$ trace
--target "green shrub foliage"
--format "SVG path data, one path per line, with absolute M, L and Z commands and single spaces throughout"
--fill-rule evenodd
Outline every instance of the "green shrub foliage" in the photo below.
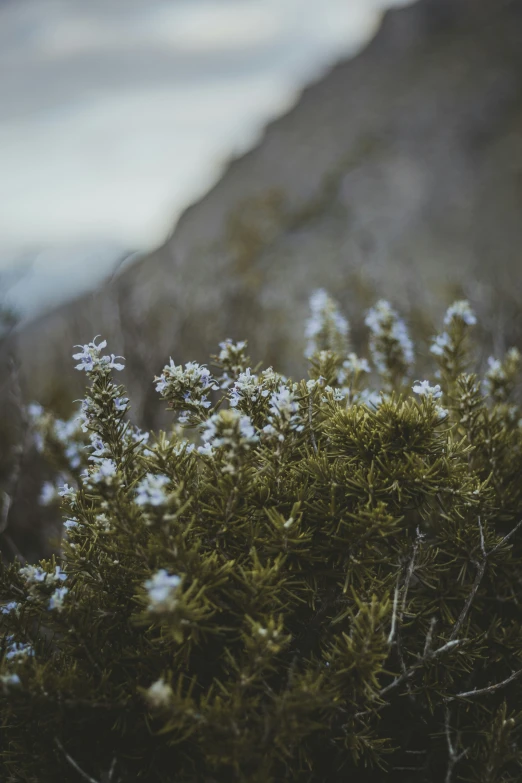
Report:
M 46 781 L 181 783 L 309 781 L 504 782 L 521 780 L 522 629 L 519 591 L 522 580 L 522 417 L 515 400 L 521 356 L 512 348 L 502 360 L 491 359 L 481 381 L 474 373 L 472 331 L 476 319 L 467 302 L 456 302 L 446 313 L 443 330 L 431 344 L 432 381 L 415 381 L 413 346 L 405 325 L 389 304 L 381 300 L 367 315 L 369 353 L 366 359 L 351 353 L 348 322 L 323 290 L 311 296 L 311 315 L 306 331 L 310 378 L 296 383 L 270 369 L 250 368 L 246 343 L 223 342 L 210 367 L 169 363 L 154 384 L 174 415 L 171 433 L 143 434 L 129 422 L 129 401 L 116 379 L 122 359 L 104 354 L 105 342 L 80 346 L 74 360 L 90 380 L 78 421 L 58 422 L 36 406 L 31 409 L 38 445 L 53 458 L 65 481 L 62 487 L 44 486 L 43 500 L 50 503 L 60 494 L 67 513 L 59 556 L 35 565 L 3 565 L 0 580 L 0 699 L 2 780 L 28 783 Z

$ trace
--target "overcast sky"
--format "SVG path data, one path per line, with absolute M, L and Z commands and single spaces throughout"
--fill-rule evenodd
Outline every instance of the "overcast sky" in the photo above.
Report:
M 408 3 L 379 0 L 0 0 L 0 269 L 9 270 L 9 280 L 27 264 L 32 273 L 12 287 L 12 298 L 26 312 L 79 291 L 107 270 L 119 248 L 144 250 L 162 241 L 185 206 L 197 198 L 215 181 L 229 156 L 245 150 L 255 142 L 265 123 L 290 107 L 302 87 L 342 57 L 355 51 L 376 31 L 381 7 Z

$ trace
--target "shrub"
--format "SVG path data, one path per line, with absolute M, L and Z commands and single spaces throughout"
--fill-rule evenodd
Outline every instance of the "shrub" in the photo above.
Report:
M 9 564 L 0 573 L 2 779 L 8 781 L 88 780 L 193 783 L 219 781 L 447 781 L 516 781 L 521 775 L 522 630 L 518 591 L 522 582 L 522 415 L 514 400 L 521 357 L 512 349 L 501 362 L 491 358 L 483 381 L 472 373 L 474 316 L 467 302 L 457 302 L 446 312 L 445 327 L 431 347 L 436 383 L 413 380 L 413 346 L 402 319 L 383 301 L 368 312 L 370 359 L 350 353 L 348 323 L 325 292 L 315 293 L 307 330 L 310 379 L 295 383 L 270 369 L 250 368 L 245 343 L 222 342 L 212 371 L 195 363 L 167 365 L 154 383 L 177 420 L 170 433 L 142 434 L 128 421 L 129 401 L 113 376 L 123 365 L 96 340 L 75 353 L 78 368 L 91 380 L 81 407 L 80 425 L 58 423 L 37 408 L 32 409 L 38 440 L 58 462 L 67 482 L 58 490 L 68 512 L 60 555 L 34 565 Z

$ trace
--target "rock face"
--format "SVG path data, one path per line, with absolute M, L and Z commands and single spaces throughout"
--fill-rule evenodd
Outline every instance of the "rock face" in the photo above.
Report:
M 251 356 L 291 373 L 300 371 L 303 326 L 310 290 L 324 286 L 342 302 L 354 325 L 354 340 L 361 335 L 362 310 L 382 295 L 407 312 L 413 325 L 423 333 L 454 296 L 469 296 L 479 311 L 497 317 L 487 324 L 499 349 L 505 340 L 519 340 L 522 332 L 522 0 L 422 0 L 414 6 L 386 13 L 380 32 L 360 55 L 340 65 L 305 92 L 291 113 L 270 125 L 258 147 L 231 164 L 215 189 L 185 213 L 168 242 L 124 270 L 96 291 L 30 324 L 17 336 L 25 393 L 45 403 L 80 397 L 83 379 L 71 369 L 71 346 L 101 334 L 109 340 L 110 350 L 127 357 L 127 376 L 136 418 L 153 427 L 161 421 L 162 408 L 151 382 L 171 354 L 175 360 L 206 359 L 224 337 L 248 338 Z

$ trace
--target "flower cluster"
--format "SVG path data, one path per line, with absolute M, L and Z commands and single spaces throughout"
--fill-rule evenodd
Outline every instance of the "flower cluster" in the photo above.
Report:
M 5 656 L 6 660 L 18 659 L 33 656 L 34 654 L 34 650 L 31 644 L 15 641 L 13 635 L 9 635 L 6 637 L 7 645 Z
M 45 481 L 42 485 L 39 497 L 39 503 L 43 506 L 47 506 L 57 501 L 59 497 L 59 491 L 56 485 L 49 481 Z
M 96 462 L 94 468 L 86 473 L 86 478 L 89 483 L 110 485 L 114 484 L 118 471 L 117 466 L 114 460 L 109 458 L 103 458 L 98 462 Z
M 449 326 L 456 321 L 460 321 L 469 326 L 475 325 L 477 321 L 476 317 L 467 300 L 457 300 L 446 311 L 444 319 L 444 325 Z
M 103 375 L 107 375 L 112 370 L 116 370 L 120 371 L 124 369 L 124 365 L 115 360 L 124 358 L 113 354 L 101 356 L 101 352 L 107 345 L 106 339 L 97 345 L 96 343 L 97 335 L 91 343 L 84 345 L 75 346 L 81 349 L 78 353 L 73 354 L 73 358 L 79 362 L 75 367 L 77 370 L 84 371 L 88 374 L 97 373 Z
M 49 601 L 49 609 L 54 610 L 61 612 L 64 607 L 64 600 L 69 591 L 67 587 L 58 587 L 52 594 Z
M 90 780 L 167 780 L 175 773 L 180 780 L 282 780 L 289 776 L 314 781 L 375 778 L 389 759 L 391 771 L 404 768 L 406 753 L 428 749 L 422 761 L 427 780 L 444 778 L 442 759 L 451 733 L 462 779 L 477 780 L 486 761 L 494 761 L 493 779 L 517 779 L 522 755 L 504 771 L 505 750 L 515 747 L 507 732 L 522 697 L 522 678 L 514 668 L 522 641 L 512 589 L 522 582 L 522 540 L 518 533 L 522 511 L 522 415 L 516 399 L 520 354 L 512 349 L 500 361 L 490 358 L 483 388 L 475 374 L 461 373 L 464 339 L 475 318 L 465 302 L 450 307 L 438 343 L 445 370 L 439 381 L 412 379 L 413 352 L 404 324 L 385 301 L 367 315 L 375 371 L 371 389 L 365 387 L 370 363 L 347 350 L 348 326 L 324 291 L 312 297 L 310 377 L 295 383 L 272 371 L 247 368 L 244 343 L 222 342 L 217 378 L 221 390 L 212 409 L 209 393 L 217 388 L 209 371 L 199 364 L 169 365 L 157 382 L 158 391 L 196 428 L 189 435 L 179 423 L 150 437 L 125 420 L 129 400 L 105 370 L 114 359 L 79 363 L 91 376 L 84 404 L 84 471 L 59 465 L 65 483 L 58 494 L 70 504 L 59 567 L 54 559 L 34 565 L 5 564 L 0 570 L 0 721 L 5 759 L 0 752 L 0 779 L 62 779 L 74 760 Z M 58 442 L 78 437 L 69 423 L 48 420 L 47 429 Z M 42 490 L 47 499 L 56 499 L 55 483 Z M 420 734 L 419 713 L 430 719 Z M 384 726 L 378 713 L 381 706 L 388 711 Z
M 157 475 L 148 473 L 138 484 L 136 488 L 136 496 L 135 501 L 138 506 L 161 506 L 166 504 L 168 499 L 168 494 L 165 489 L 169 483 L 169 478 L 164 475 Z
M 445 330 L 434 338 L 430 348 L 431 353 L 436 357 L 439 367 L 437 375 L 447 385 L 449 378 L 456 378 L 465 371 L 469 361 L 468 338 L 469 328 L 476 324 L 476 318 L 467 300 L 460 300 L 453 303 L 447 310 L 444 317 Z
M 233 342 L 230 338 L 223 342 L 219 343 L 220 351 L 218 355 L 213 357 L 215 363 L 221 370 L 221 374 L 218 380 L 220 389 L 228 389 L 233 385 L 240 375 L 247 367 L 249 363 L 249 359 L 246 354 L 247 342 L 245 341 Z
M 221 468 L 221 472 L 233 474 L 237 472 L 243 455 L 253 446 L 258 443 L 259 439 L 252 422 L 249 416 L 245 415 L 234 409 L 219 411 L 209 418 L 203 426 L 202 437 L 204 445 L 199 448 L 199 453 L 213 456 L 217 450 L 221 452 L 224 462 Z
M 48 605 L 48 609 L 56 609 L 60 612 L 63 608 L 63 602 L 66 595 L 69 591 L 64 585 L 57 587 L 67 579 L 67 575 L 62 570 L 60 566 L 56 566 L 54 572 L 49 572 L 39 567 L 29 565 L 19 569 L 19 574 L 23 579 L 28 592 L 28 599 L 32 601 L 43 595 L 49 595 L 48 587 L 55 587 L 54 591 L 51 596 Z
M 69 467 L 74 470 L 81 466 L 84 446 L 84 440 L 77 413 L 67 420 L 55 418 L 44 412 L 43 408 L 38 403 L 31 403 L 27 408 L 28 416 L 31 424 L 35 446 L 38 452 L 42 453 L 46 446 L 51 448 L 56 447 L 60 448 Z
M 182 581 L 180 577 L 176 575 L 169 575 L 165 569 L 160 569 L 150 579 L 145 582 L 145 587 L 148 593 L 149 604 L 148 605 L 148 611 L 156 613 L 169 612 L 176 608 L 178 603 L 177 594 Z
M 270 396 L 268 422 L 263 429 L 263 435 L 269 439 L 275 438 L 282 443 L 290 432 L 302 432 L 304 428 L 304 424 L 302 418 L 299 413 L 299 403 L 296 397 L 295 389 L 288 388 L 287 386 L 282 385 Z
M 6 615 L 12 612 L 17 613 L 22 605 L 18 602 L 12 601 L 0 607 L 0 613 Z
M 64 483 L 62 487 L 59 489 L 58 494 L 61 497 L 66 499 L 68 501 L 73 503 L 76 498 L 76 490 L 70 487 L 68 483 Z
M 19 569 L 19 573 L 24 580 L 29 589 L 42 584 L 46 584 L 46 585 L 65 581 L 68 577 L 62 570 L 60 566 L 55 567 L 54 573 L 46 571 L 38 566 L 28 565 Z
M 267 401 L 270 396 L 278 387 L 286 379 L 271 368 L 266 369 L 259 374 L 252 373 L 251 369 L 247 367 L 246 371 L 240 374 L 234 384 L 229 393 L 230 406 L 238 409 L 253 419 L 266 408 Z
M 147 700 L 151 707 L 157 709 L 168 706 L 171 701 L 173 694 L 171 686 L 166 683 L 163 678 L 160 678 L 147 689 L 145 694 Z
M 368 361 L 364 358 L 360 358 L 354 353 L 350 353 L 342 365 L 337 378 L 339 385 L 352 385 L 354 381 L 362 374 L 370 373 L 370 367 Z
M 311 314 L 306 324 L 305 336 L 308 340 L 305 355 L 308 359 L 314 354 L 324 350 L 331 351 L 341 356 L 347 355 L 348 347 L 349 325 L 347 319 L 341 314 L 336 302 L 332 300 L 324 289 L 317 289 L 310 298 L 310 306 Z
M 407 377 L 414 361 L 413 345 L 405 323 L 387 301 L 381 299 L 375 306 L 368 311 L 365 322 L 370 331 L 370 337 L 369 346 L 374 365 L 383 378 L 390 385 L 402 384 Z
M 423 381 L 416 381 L 412 388 L 414 393 L 430 401 L 434 402 L 442 397 L 443 393 L 441 387 L 437 384 L 434 386 L 430 385 L 428 379 Z M 438 404 L 435 404 L 435 412 L 440 420 L 449 414 L 447 410 Z
M 440 385 L 431 386 L 428 380 L 422 381 L 416 381 L 412 388 L 413 392 L 421 396 L 430 397 L 434 399 L 439 399 L 442 395 L 442 391 Z
M 168 401 L 172 409 L 180 412 L 179 419 L 180 423 L 185 424 L 199 423 L 201 419 L 205 418 L 207 410 L 211 407 L 211 402 L 208 396 L 210 391 L 219 389 L 208 368 L 195 362 L 189 362 L 184 366 L 175 364 L 171 358 L 169 364 L 165 366 L 161 375 L 155 378 L 156 389 L 164 399 Z
M 0 683 L 6 691 L 11 687 L 17 687 L 21 685 L 21 681 L 19 675 L 15 673 L 0 675 Z
M 495 401 L 502 402 L 507 402 L 514 389 L 522 364 L 522 356 L 517 348 L 512 348 L 507 351 L 503 361 L 498 360 L 493 357 L 488 357 L 488 369 L 485 374 L 484 387 L 485 393 L 491 396 Z

